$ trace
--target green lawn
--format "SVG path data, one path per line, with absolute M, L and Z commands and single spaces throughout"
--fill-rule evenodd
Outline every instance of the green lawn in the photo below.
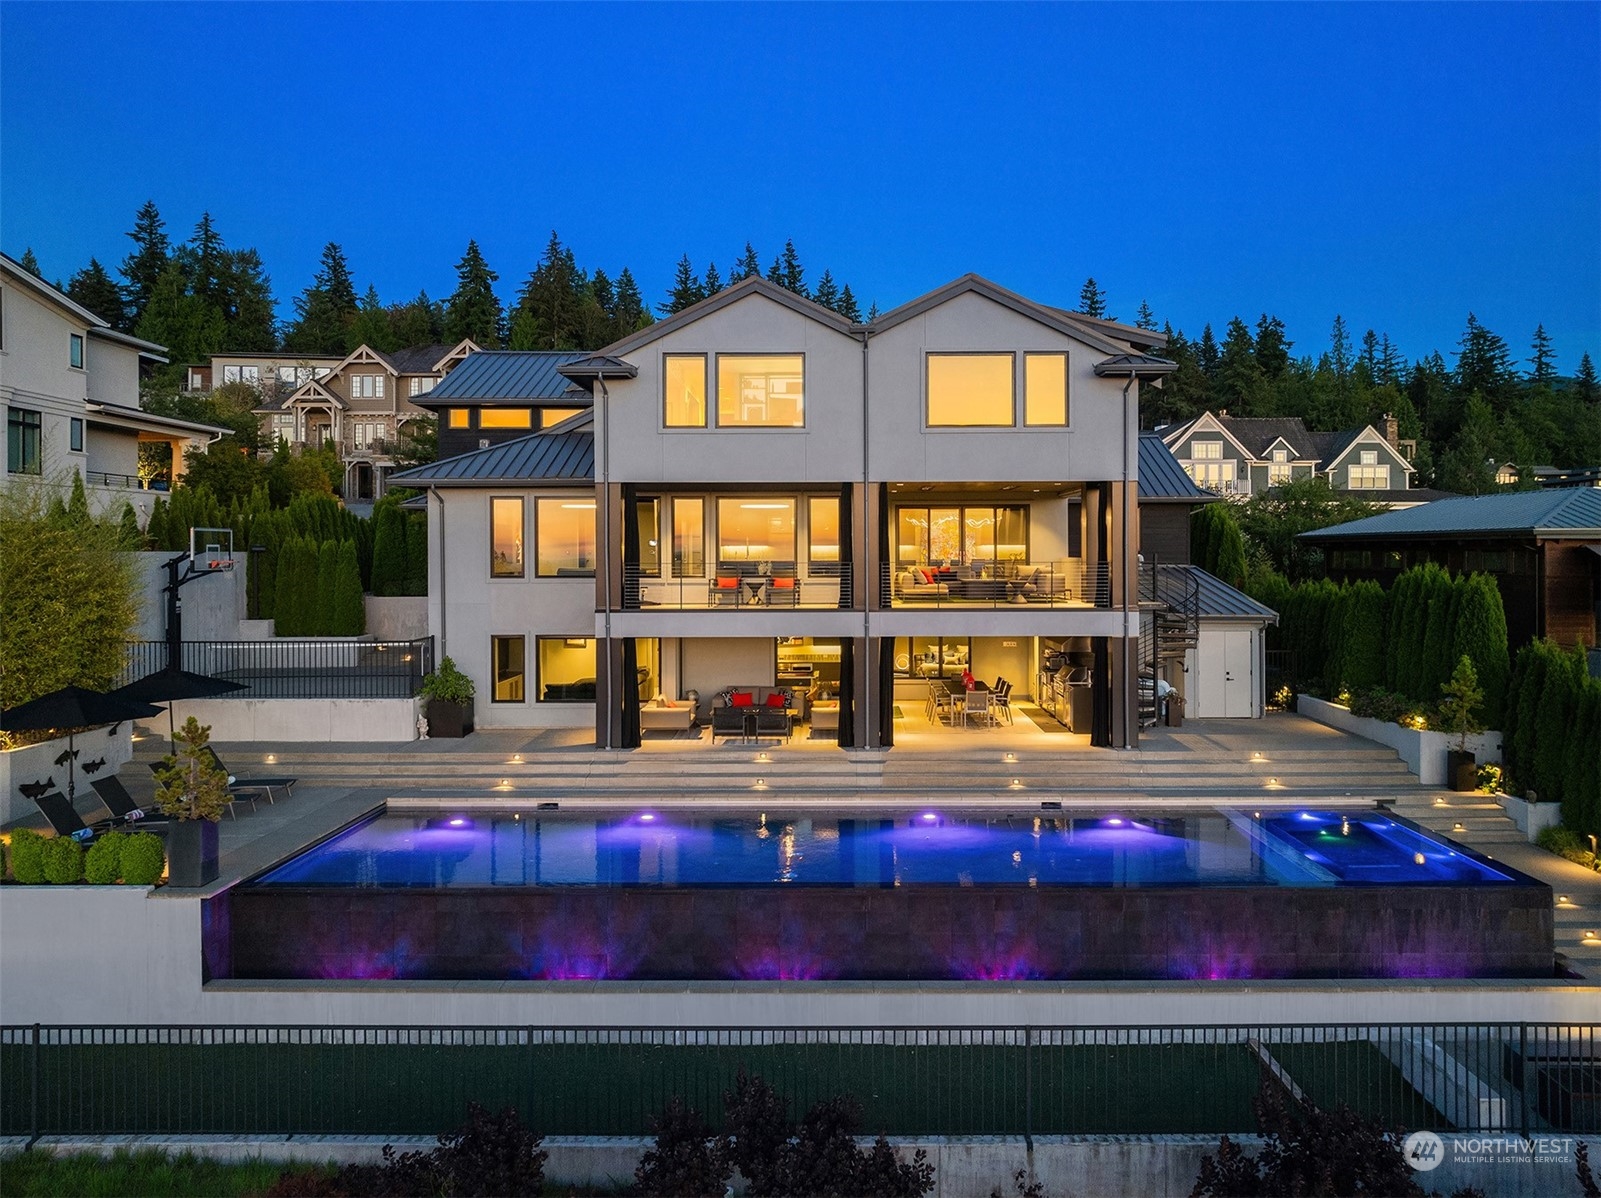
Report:
M 285 1167 L 270 1163 L 225 1164 L 186 1155 L 171 1158 L 165 1152 L 153 1150 L 135 1153 L 119 1152 L 107 1159 L 97 1156 L 56 1156 L 39 1151 L 0 1156 L 0 1198 L 222 1198 L 263 1193 L 278 1177 Z

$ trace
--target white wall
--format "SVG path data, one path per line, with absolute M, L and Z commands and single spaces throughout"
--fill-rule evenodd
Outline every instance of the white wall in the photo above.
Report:
M 1415 731 L 1391 722 L 1353 715 L 1347 708 L 1302 693 L 1297 699 L 1297 712 L 1316 721 L 1394 748 L 1423 786 L 1446 786 L 1446 752 L 1456 747 L 1457 738 L 1439 732 Z M 1501 761 L 1502 734 L 1496 730 L 1467 738 L 1467 749 L 1475 754 L 1479 764 Z
M 295 698 L 273 699 L 220 698 L 207 700 L 182 700 L 175 705 L 174 718 L 180 724 L 191 716 L 211 728 L 212 739 L 217 742 L 317 743 L 322 742 L 408 742 L 417 739 L 418 700 L 407 698 L 367 699 L 327 699 Z M 164 732 L 166 722 L 163 716 L 158 722 Z M 476 710 L 481 711 L 485 705 L 480 698 Z
M 16 789 L 20 785 L 53 779 L 63 795 L 68 791 L 69 777 L 65 767 L 56 765 L 54 759 L 69 747 L 68 737 L 61 738 L 0 752 L 0 825 L 39 817 L 37 806 Z M 76 785 L 80 797 L 92 796 L 91 780 L 114 775 L 132 756 L 133 724 L 123 723 L 120 727 L 91 729 L 72 737 L 71 746 L 79 751 Z M 106 763 L 102 769 L 87 775 L 80 766 L 101 759 Z M 91 801 L 86 809 L 94 808 Z
M 88 399 L 97 402 L 109 403 L 135 408 L 139 406 L 139 355 L 137 349 L 92 335 L 88 340 L 86 360 L 89 374 Z
M 421 639 L 429 635 L 428 624 L 428 602 L 426 596 L 381 596 L 367 595 L 364 600 L 367 634 L 378 640 L 388 641 Z

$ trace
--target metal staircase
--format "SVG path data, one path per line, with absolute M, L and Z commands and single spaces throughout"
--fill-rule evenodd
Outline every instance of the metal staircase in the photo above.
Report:
M 1192 567 L 1151 562 L 1140 565 L 1139 573 L 1139 597 L 1141 612 L 1139 655 L 1142 676 L 1154 680 L 1150 686 L 1140 685 L 1140 722 L 1146 726 L 1156 723 L 1158 714 L 1154 683 L 1164 662 L 1182 659 L 1197 644 L 1199 611 L 1199 582 Z

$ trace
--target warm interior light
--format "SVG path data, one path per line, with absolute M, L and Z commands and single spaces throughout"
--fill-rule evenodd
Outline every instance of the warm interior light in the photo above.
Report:
M 1564 894 L 1565 895 L 1558 895 L 1556 900 L 1559 905 L 1571 904 L 1571 900 L 1569 896 Z
M 1011 787 L 1017 788 L 1022 785 L 1020 779 L 1014 777 L 1011 781 Z
M 595 503 L 591 502 L 585 502 L 583 503 L 563 503 L 559 506 L 564 510 L 595 510 Z
M 740 503 L 741 510 L 788 510 L 790 506 L 786 503 Z

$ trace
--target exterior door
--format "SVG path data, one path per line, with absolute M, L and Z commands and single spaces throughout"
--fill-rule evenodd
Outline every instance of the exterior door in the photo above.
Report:
M 1254 699 L 1257 682 L 1255 675 L 1255 632 L 1250 629 L 1229 629 L 1209 628 L 1200 633 L 1196 654 L 1200 700 L 1194 713 L 1200 718 L 1249 718 L 1259 714 Z

